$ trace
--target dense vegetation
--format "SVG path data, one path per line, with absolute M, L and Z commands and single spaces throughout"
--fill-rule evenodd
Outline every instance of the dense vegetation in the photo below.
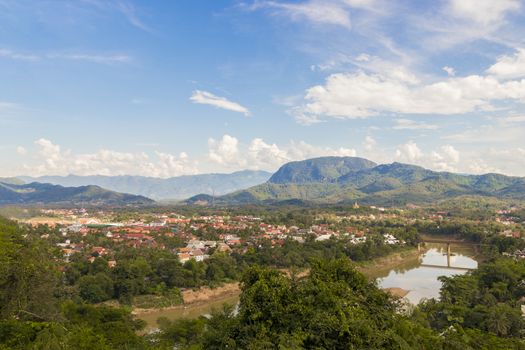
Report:
M 415 316 L 424 319 L 426 324 L 435 329 L 445 332 L 450 326 L 466 328 L 468 337 L 479 337 L 478 333 L 495 335 L 508 338 L 519 338 L 524 336 L 525 322 L 520 307 L 522 302 L 521 298 L 525 297 L 525 264 L 511 259 L 500 258 L 482 265 L 478 270 L 466 275 L 450 277 L 442 277 L 441 301 L 429 300 L 421 304 Z
M 243 272 L 251 265 L 257 265 L 284 268 L 296 267 L 303 268 L 309 267 L 311 262 L 317 259 L 333 259 L 347 257 L 355 261 L 362 261 L 386 255 L 401 248 L 384 244 L 382 238 L 378 236 L 363 244 L 353 245 L 343 240 L 332 240 L 317 242 L 311 239 L 304 243 L 288 240 L 281 246 L 272 247 L 267 240 L 259 246 L 250 248 L 244 253 L 234 253 L 230 255 L 217 251 L 211 254 L 210 258 L 201 262 L 190 260 L 182 264 L 173 253 L 161 250 L 145 248 L 119 251 L 116 257 L 118 263 L 116 267 L 109 269 L 107 260 L 103 257 L 98 257 L 91 263 L 81 254 L 74 255 L 65 270 L 65 285 L 70 297 L 76 297 L 90 303 L 96 303 L 116 298 L 123 304 L 136 304 L 141 300 L 147 300 L 137 296 L 148 295 L 151 302 L 157 301 L 153 306 L 167 306 L 180 303 L 180 289 L 207 286 L 213 287 L 223 283 L 238 280 Z
M 523 280 L 525 266 L 521 263 L 505 260 L 487 264 L 478 272 L 471 275 L 447 278 L 442 289 L 442 301 L 429 300 L 412 312 L 406 312 L 402 305 L 380 290 L 354 269 L 347 258 L 313 263 L 310 275 L 301 279 L 285 277 L 282 273 L 270 269 L 255 267 L 248 269 L 243 279 L 241 298 L 237 314 L 230 307 L 215 313 L 210 319 L 184 320 L 172 322 L 165 319 L 160 321 L 161 332 L 152 336 L 154 343 L 168 348 L 174 344 L 181 349 L 422 349 L 525 349 L 523 338 L 524 323 L 518 301 L 523 296 L 524 290 L 520 285 Z
M 142 300 L 141 307 L 168 306 L 181 303 L 180 288 L 193 288 L 205 285 L 214 286 L 220 283 L 236 280 L 240 273 L 233 258 L 224 253 L 216 252 L 208 259 L 203 262 L 197 262 L 191 259 L 182 265 L 174 254 L 163 250 L 142 248 L 118 252 L 117 256 L 118 262 L 117 266 L 110 269 L 107 260 L 102 257 L 98 257 L 91 263 L 83 256 L 79 254 L 73 257 L 72 261 L 65 269 L 65 282 L 71 295 L 79 297 L 85 302 L 96 303 L 112 299 L 117 299 L 123 304 L 131 304 L 134 300 L 136 306 L 138 301 Z M 154 305 L 143 304 L 148 298 L 136 298 L 142 295 L 150 295 L 149 301 Z
M 182 264 L 164 252 L 150 249 L 119 251 L 121 263 L 111 271 L 101 256 L 88 265 L 78 257 L 64 270 L 54 248 L 46 241 L 39 238 L 45 228 L 34 229 L 0 218 L 0 349 L 182 349 L 478 349 L 525 349 L 524 336 L 525 325 L 520 308 L 525 296 L 525 262 L 503 257 L 498 253 L 522 246 L 522 240 L 508 237 L 509 244 L 503 244 L 490 254 L 479 269 L 466 275 L 444 278 L 440 301 L 429 300 L 414 308 L 407 307 L 384 292 L 358 272 L 347 257 L 359 260 L 358 253 L 367 258 L 391 248 L 373 240 L 359 252 L 344 242 L 331 240 L 323 242 L 307 241 L 303 246 L 290 241 L 279 248 L 259 247 L 245 254 L 223 255 L 214 253 L 209 262 Z M 238 309 L 227 307 L 214 313 L 210 319 L 170 321 L 162 318 L 159 322 L 160 332 L 142 336 L 138 335 L 145 323 L 133 319 L 128 309 L 86 304 L 82 300 L 94 302 L 110 297 L 119 298 L 125 302 L 144 291 L 175 292 L 179 286 L 193 286 L 215 281 L 238 278 L 242 272 L 242 293 Z M 496 239 L 487 227 L 454 222 L 446 225 L 419 227 L 442 234 L 463 234 L 482 241 Z M 311 270 L 306 277 L 290 276 L 264 265 L 279 266 L 301 266 L 307 264 Z M 408 241 L 417 239 L 417 230 L 392 223 L 387 226 L 389 230 L 394 229 Z M 385 222 L 368 228 L 378 233 L 385 228 Z

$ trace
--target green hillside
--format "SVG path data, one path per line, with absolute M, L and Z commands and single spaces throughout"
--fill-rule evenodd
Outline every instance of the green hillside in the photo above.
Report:
M 0 205 L 17 204 L 53 204 L 84 205 L 145 205 L 154 203 L 153 201 L 145 197 L 109 191 L 97 186 L 65 187 L 57 185 L 34 183 L 21 185 L 9 183 L 0 182 Z
M 504 199 L 525 200 L 525 179 L 497 174 L 467 175 L 433 171 L 417 166 L 399 163 L 379 165 L 362 158 L 346 157 L 326 157 L 284 164 L 266 183 L 226 195 L 214 198 L 214 204 L 244 204 L 262 202 L 270 203 L 296 199 L 316 203 L 340 203 L 358 201 L 365 204 L 387 205 L 427 204 L 463 196 L 490 197 Z
M 11 184 L 19 185 L 24 184 L 24 181 L 18 178 L 12 177 L 0 177 L 0 182 L 4 183 Z
M 300 183 L 323 182 L 328 182 L 333 181 L 348 173 L 375 167 L 377 164 L 366 159 L 354 157 L 322 157 L 303 161 L 291 162 L 284 165 L 267 181 L 270 183 L 277 184 Z
M 19 178 L 27 183 L 35 182 L 46 183 L 68 187 L 74 187 L 94 185 L 116 192 L 126 193 L 143 196 L 157 200 L 179 200 L 203 193 L 210 195 L 222 195 L 264 183 L 270 178 L 271 173 L 263 171 L 244 170 L 228 174 L 207 174 L 189 175 L 167 178 L 161 178 L 138 176 L 104 176 L 100 175 L 92 176 L 79 176 L 75 175 L 61 176 L 23 177 Z M 0 178 L 0 182 L 4 182 Z

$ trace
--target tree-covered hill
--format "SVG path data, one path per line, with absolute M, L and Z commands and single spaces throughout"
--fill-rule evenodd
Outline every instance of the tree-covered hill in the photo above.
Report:
M 271 177 L 268 182 L 274 184 L 305 183 L 320 182 L 329 182 L 334 181 L 346 174 L 374 167 L 376 164 L 363 158 L 351 157 L 322 157 L 301 161 L 291 162 L 284 165 L 274 174 Z
M 23 205 L 30 204 L 51 204 L 74 205 L 144 205 L 153 204 L 154 202 L 146 197 L 127 194 L 110 191 L 97 186 L 65 187 L 56 185 L 36 183 L 26 184 L 16 184 L 0 182 L 0 205 L 13 204 L 19 204 Z
M 492 197 L 502 199 L 525 200 L 525 179 L 497 174 L 469 175 L 433 171 L 418 166 L 396 163 L 379 165 L 361 158 L 347 157 L 326 157 L 285 164 L 266 183 L 213 199 L 215 204 L 269 203 L 296 199 L 318 203 L 345 203 L 357 201 L 364 204 L 385 205 L 426 204 L 463 196 Z M 206 198 L 200 197 L 201 202 Z
M 223 195 L 235 191 L 248 188 L 263 183 L 268 180 L 271 174 L 264 171 L 258 171 L 247 170 L 226 174 L 207 174 L 189 175 L 167 178 L 161 178 L 138 176 L 80 176 L 74 175 L 62 176 L 20 177 L 23 181 L 32 182 L 47 183 L 69 187 L 73 187 L 93 185 L 118 192 L 127 193 L 144 196 L 156 200 L 181 200 L 200 193 L 205 193 L 209 195 Z

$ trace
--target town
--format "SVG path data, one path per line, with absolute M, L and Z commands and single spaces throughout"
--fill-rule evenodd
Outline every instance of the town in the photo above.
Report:
M 384 244 L 394 246 L 404 246 L 407 242 L 392 231 L 384 230 L 379 233 L 370 230 L 370 226 L 380 223 L 396 221 L 397 225 L 412 225 L 416 223 L 445 223 L 454 219 L 447 211 L 414 212 L 409 209 L 392 209 L 378 208 L 373 206 L 360 209 L 357 203 L 351 209 L 354 213 L 338 214 L 328 213 L 317 215 L 314 224 L 301 227 L 284 223 L 269 224 L 259 217 L 251 215 L 183 215 L 175 212 L 151 213 L 132 213 L 133 219 L 120 219 L 118 215 L 110 210 L 76 209 L 42 209 L 40 215 L 25 221 L 34 226 L 44 225 L 59 231 L 55 243 L 62 251 L 66 264 L 72 254 L 81 254 L 92 263 L 96 257 L 104 257 L 111 269 L 119 263 L 114 259 L 114 251 L 115 247 L 138 248 L 148 248 L 168 251 L 177 257 L 180 262 L 184 263 L 192 259 L 199 263 L 207 259 L 216 251 L 230 254 L 234 252 L 242 255 L 251 247 L 259 247 L 265 242 L 272 247 L 283 246 L 288 239 L 302 244 L 307 240 L 319 242 L 330 240 L 343 240 L 349 244 L 355 245 L 365 243 L 370 236 L 381 237 Z M 493 223 L 499 227 L 498 234 L 503 237 L 521 238 L 525 236 L 525 220 L 513 215 L 517 208 L 496 211 L 493 216 Z M 525 253 L 518 250 L 510 255 L 525 258 Z M 47 239 L 50 234 L 45 234 L 41 238 Z

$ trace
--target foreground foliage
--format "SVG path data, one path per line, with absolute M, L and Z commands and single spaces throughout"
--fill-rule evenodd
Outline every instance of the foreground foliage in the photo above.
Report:
M 180 349 L 406 349 L 525 349 L 525 344 L 521 338 L 524 327 L 520 313 L 514 302 L 508 304 L 502 303 L 477 316 L 480 323 L 475 323 L 469 313 L 479 313 L 477 301 L 471 300 L 470 308 L 461 308 L 461 301 L 451 300 L 445 296 L 452 293 L 462 300 L 473 288 L 462 288 L 461 277 L 448 278 L 443 288 L 444 302 L 429 301 L 410 315 L 402 311 L 402 305 L 380 290 L 354 269 L 346 259 L 327 261 L 320 261 L 313 265 L 309 276 L 302 279 L 289 278 L 275 270 L 253 267 L 244 275 L 241 300 L 236 314 L 230 307 L 215 313 L 211 319 L 185 320 L 171 322 L 164 320 L 160 321 L 161 332 L 153 337 L 156 343 L 169 347 L 175 345 Z M 482 289 L 488 276 L 483 270 L 478 274 L 467 278 L 479 279 Z M 486 268 L 494 272 L 503 267 L 499 262 Z M 522 270 L 523 266 L 516 265 L 510 268 Z M 513 300 L 519 293 L 508 299 Z
M 35 239 L 31 229 L 0 218 L 0 349 L 102 349 L 334 349 L 525 349 L 524 336 L 525 324 L 519 307 L 525 294 L 525 262 L 497 256 L 481 265 L 480 269 L 467 275 L 444 278 L 440 301 L 429 300 L 412 310 L 382 291 L 355 269 L 347 254 L 326 254 L 309 262 L 310 272 L 307 277 L 290 276 L 271 268 L 254 265 L 245 269 L 242 279 L 242 293 L 238 307 L 226 307 L 207 318 L 173 321 L 160 319 L 158 332 L 140 337 L 145 322 L 135 320 L 128 309 L 89 305 L 73 301 L 67 273 L 61 272 L 57 264 L 54 249 L 43 240 Z M 147 286 L 148 280 L 147 267 L 140 258 L 114 272 L 121 284 L 113 285 L 113 293 L 117 286 L 125 290 Z M 104 264 L 92 264 L 93 273 L 81 275 L 83 298 L 96 298 L 101 294 L 111 292 L 111 281 L 103 276 Z M 168 286 L 172 273 L 182 268 L 178 263 L 167 262 L 155 266 Z M 212 273 L 229 271 L 230 267 Z M 196 276 L 185 273 L 189 279 Z

